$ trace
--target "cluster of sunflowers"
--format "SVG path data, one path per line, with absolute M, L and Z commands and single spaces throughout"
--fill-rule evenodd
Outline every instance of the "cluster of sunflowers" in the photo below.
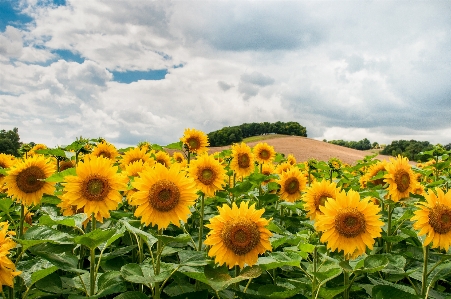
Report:
M 311 282 L 311 290 L 298 290 L 297 294 L 307 294 L 313 298 L 327 294 L 327 283 L 342 274 L 345 283 L 337 293 L 349 298 L 353 281 L 362 273 L 362 267 L 355 264 L 379 252 L 384 254 L 380 271 L 386 266 L 397 246 L 403 247 L 407 239 L 399 235 L 409 222 L 417 232 L 408 236 L 420 240 L 426 254 L 430 247 L 448 251 L 451 241 L 451 194 L 448 190 L 449 164 L 448 155 L 435 156 L 430 162 L 413 167 L 407 159 L 399 156 L 388 161 L 378 161 L 369 156 L 352 167 L 333 157 L 327 162 L 312 160 L 298 163 L 293 155 L 278 154 L 271 145 L 261 142 L 252 148 L 244 143 L 232 145 L 230 150 L 208 154 L 208 135 L 194 129 L 186 129 L 180 141 L 164 148 L 144 142 L 135 147 L 119 150 L 103 139 L 93 140 L 80 139 L 65 148 L 49 149 L 40 143 L 19 158 L 0 153 L 0 206 L 2 218 L 0 236 L 0 286 L 9 286 L 9 298 L 13 298 L 15 293 L 28 295 L 34 291 L 29 276 L 31 271 L 21 259 L 38 257 L 50 265 L 58 269 L 54 256 L 39 253 L 33 246 L 43 241 L 61 244 L 53 238 L 38 236 L 39 242 L 33 243 L 43 225 L 48 225 L 46 232 L 62 231 L 74 240 L 72 248 L 63 254 L 76 258 L 79 272 L 70 268 L 73 273 L 85 273 L 90 281 L 80 289 L 89 297 L 105 294 L 98 276 L 117 275 L 117 279 L 146 286 L 154 298 L 172 294 L 163 290 L 167 283 L 177 284 L 180 278 L 171 279 L 175 272 L 182 273 L 195 282 L 189 292 L 202 291 L 202 284 L 210 286 L 218 297 L 223 289 L 181 266 L 176 266 L 163 276 L 162 264 L 168 265 L 172 255 L 179 252 L 179 259 L 184 260 L 179 249 L 168 250 L 169 240 L 175 241 L 179 232 L 188 237 L 182 250 L 196 253 L 197 266 L 202 266 L 206 276 L 212 260 L 218 270 L 222 265 L 235 270 L 235 277 L 227 276 L 235 283 L 236 295 L 252 291 L 251 280 L 262 275 L 263 268 L 277 286 L 276 272 L 284 273 L 289 265 Z M 151 261 L 153 277 L 165 277 L 151 280 L 129 278 L 131 263 L 122 265 L 119 274 L 110 272 L 101 261 L 103 255 L 119 255 L 125 231 L 136 236 L 136 247 L 124 252 L 132 252 L 142 274 L 146 255 Z M 428 265 L 428 255 L 424 255 L 421 288 L 412 282 L 415 295 L 427 296 L 431 290 L 426 283 L 433 270 Z M 294 252 L 311 264 L 304 265 L 298 260 L 283 263 L 275 257 Z M 331 256 L 339 260 L 333 268 L 320 268 Z M 334 268 L 340 270 L 329 277 L 320 277 L 319 272 Z M 71 224 L 69 230 L 64 219 L 81 220 L 79 225 Z M 238 281 L 248 278 L 247 286 L 239 286 Z M 90 263 L 89 272 L 83 272 L 85 261 Z M 246 277 L 246 269 L 260 269 Z M 122 285 L 121 292 L 135 293 Z M 146 242 L 150 251 L 146 254 L 143 246 Z M 271 257 L 275 267 L 267 266 Z M 14 231 L 7 231 L 10 224 L 14 225 Z M 117 246 L 109 252 L 105 250 L 110 246 Z M 255 297 L 264 294 L 254 291 Z M 142 286 L 139 292 L 147 293 Z M 20 212 L 14 217 L 13 210 Z M 84 255 L 89 248 L 90 255 Z M 408 275 L 402 279 L 410 280 Z

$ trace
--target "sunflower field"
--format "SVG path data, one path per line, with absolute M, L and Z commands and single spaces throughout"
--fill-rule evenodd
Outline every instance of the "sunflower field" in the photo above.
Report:
M 344 164 L 339 159 L 298 161 L 291 155 L 285 156 L 266 143 L 260 143 L 252 148 L 244 143 L 233 144 L 229 150 L 209 154 L 208 135 L 194 129 L 186 129 L 180 141 L 164 147 L 144 142 L 134 147 L 119 149 L 102 139 L 78 139 L 68 146 L 53 148 L 40 144 L 26 150 L 21 158 L 0 153 L 0 286 L 2 298 L 106 298 L 125 299 L 164 298 L 346 298 L 451 298 L 451 229 L 450 152 L 439 146 L 420 154 L 426 163 L 414 163 L 401 156 L 383 162 L 370 155 L 353 165 Z

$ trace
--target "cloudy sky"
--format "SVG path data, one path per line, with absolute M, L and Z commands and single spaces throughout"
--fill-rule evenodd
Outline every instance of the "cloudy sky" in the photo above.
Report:
M 50 146 L 67 145 L 80 136 L 92 138 L 103 137 L 120 147 L 146 141 L 163 145 L 179 140 L 185 128 L 196 128 L 207 133 L 224 127 L 253 122 L 295 121 L 306 127 L 309 138 L 356 140 L 367 138 L 372 142 L 387 143 L 400 139 L 412 139 L 446 144 L 451 143 L 451 1 L 165 1 L 123 0 L 0 0 L 0 129 L 9 130 L 18 126 L 22 142 L 44 143 Z

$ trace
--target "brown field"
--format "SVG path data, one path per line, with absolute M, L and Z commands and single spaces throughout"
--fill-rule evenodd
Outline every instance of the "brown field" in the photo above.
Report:
M 275 151 L 286 155 L 293 154 L 297 161 L 300 162 L 306 161 L 311 158 L 321 161 L 326 161 L 333 157 L 338 158 L 343 162 L 350 164 L 354 164 L 359 160 L 363 159 L 366 155 L 371 155 L 372 151 L 361 151 L 327 143 L 327 142 L 320 141 L 304 137 L 294 136 L 289 136 L 273 135 L 274 137 L 266 134 L 267 138 L 261 138 L 257 141 L 246 142 L 251 148 L 260 142 L 265 142 L 274 147 Z M 210 147 L 209 154 L 219 151 L 230 148 L 230 146 L 226 146 L 222 147 Z M 388 160 L 390 156 L 378 155 L 376 158 L 380 160 Z

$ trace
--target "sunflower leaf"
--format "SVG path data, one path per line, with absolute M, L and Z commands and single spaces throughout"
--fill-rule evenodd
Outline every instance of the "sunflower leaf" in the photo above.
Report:
M 113 298 L 116 299 L 149 299 L 149 297 L 144 294 L 144 293 L 136 291 L 130 291 L 123 293 Z
M 183 150 L 183 144 L 180 140 L 179 142 L 172 143 L 165 146 L 164 147 L 164 148 L 169 149 L 179 150 Z
M 48 215 L 44 215 L 39 218 L 39 223 L 42 225 L 50 226 L 57 225 L 62 225 L 72 227 L 77 227 L 81 228 L 82 226 L 83 221 L 85 221 L 87 217 L 86 214 L 82 213 L 70 216 L 60 216 Z
M 90 232 L 84 235 L 78 236 L 74 238 L 74 242 L 77 244 L 85 245 L 86 246 L 91 250 L 96 249 L 94 248 L 98 247 L 105 242 L 106 242 L 112 237 L 116 234 L 116 229 L 112 229 L 106 230 L 97 229 L 95 230 Z
M 267 255 L 263 257 L 259 257 L 257 264 L 259 266 L 264 270 L 269 270 L 284 266 L 299 266 L 302 260 L 302 256 L 300 254 L 292 252 L 274 252 Z
M 372 292 L 372 297 L 376 299 L 391 298 L 416 299 L 418 299 L 423 298 L 422 297 L 412 294 L 388 285 L 378 285 L 373 287 Z
M 75 168 L 69 168 L 63 171 L 54 173 L 54 174 L 44 180 L 47 182 L 63 182 L 65 177 L 65 176 L 72 175 L 70 176 L 75 176 L 77 175 L 76 170 Z

